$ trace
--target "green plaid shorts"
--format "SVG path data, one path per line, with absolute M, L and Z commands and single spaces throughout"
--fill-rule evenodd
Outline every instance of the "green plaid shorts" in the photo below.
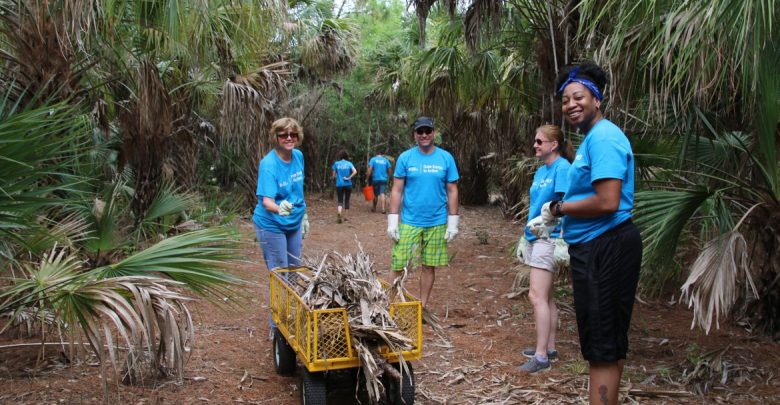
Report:
M 399 226 L 400 240 L 394 244 L 392 252 L 391 270 L 396 271 L 400 271 L 405 267 L 411 268 L 415 267 L 418 262 L 418 255 L 421 256 L 421 264 L 425 266 L 447 266 L 449 263 L 447 244 L 445 240 L 446 224 L 429 227 L 418 227 L 401 223 Z

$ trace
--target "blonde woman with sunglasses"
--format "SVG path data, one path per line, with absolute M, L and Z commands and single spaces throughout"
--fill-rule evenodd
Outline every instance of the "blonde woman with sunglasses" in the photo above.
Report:
M 274 147 L 261 161 L 259 165 L 256 194 L 258 198 L 253 217 L 257 238 L 259 242 L 267 269 L 294 267 L 300 265 L 302 239 L 308 231 L 308 220 L 306 216 L 306 203 L 304 197 L 304 154 L 296 148 L 304 139 L 303 129 L 297 121 L 291 118 L 281 118 L 272 123 L 269 133 L 269 140 Z M 269 313 L 269 325 L 273 325 Z
M 531 359 L 519 367 L 520 371 L 534 374 L 551 369 L 551 362 L 557 360 L 558 353 L 555 347 L 555 341 L 557 325 L 557 310 L 553 295 L 553 285 L 556 268 L 554 257 L 556 240 L 562 236 L 560 226 L 549 229 L 542 224 L 535 228 L 532 220 L 540 215 L 543 204 L 562 197 L 568 186 L 568 173 L 572 152 L 571 148 L 565 140 L 560 127 L 553 125 L 545 125 L 538 128 L 535 133 L 533 146 L 535 155 L 542 163 L 535 173 L 529 192 L 530 199 L 528 225 L 524 231 L 524 236 L 528 242 L 523 253 L 524 263 L 531 267 L 529 297 L 534 309 L 536 336 L 536 346 L 524 350 L 522 354 Z

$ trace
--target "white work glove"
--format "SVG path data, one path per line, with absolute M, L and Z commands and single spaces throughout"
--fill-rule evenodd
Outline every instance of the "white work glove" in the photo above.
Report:
M 564 269 L 569 267 L 570 261 L 570 257 L 568 251 L 568 245 L 563 238 L 559 238 L 555 240 L 554 253 L 554 260 L 555 264 L 558 269 Z
M 447 243 L 452 242 L 458 234 L 459 216 L 457 215 L 448 215 L 447 220 L 447 226 L 445 234 L 445 239 Z
M 285 200 L 283 200 L 279 205 L 279 215 L 282 216 L 289 216 L 293 208 L 293 206 L 289 201 Z
M 526 226 L 530 232 L 539 238 L 544 239 L 549 238 L 550 234 L 554 229 L 557 223 L 551 226 L 545 223 L 541 215 L 534 218 L 528 222 Z
M 524 235 L 522 235 L 518 241 L 517 246 L 516 252 L 516 256 L 520 263 L 526 263 L 526 259 L 525 256 L 528 244 L 528 242 Z
M 541 216 L 545 224 L 549 225 L 553 223 L 557 225 L 559 218 L 554 216 L 551 210 L 551 205 L 553 201 L 545 203 L 542 207 L 541 212 Z
M 302 238 L 305 239 L 310 229 L 310 223 L 308 218 L 308 214 L 307 213 L 303 216 L 301 228 L 302 228 Z
M 387 234 L 394 242 L 398 242 L 400 239 L 400 235 L 398 226 L 399 216 L 398 214 L 388 214 L 388 221 Z

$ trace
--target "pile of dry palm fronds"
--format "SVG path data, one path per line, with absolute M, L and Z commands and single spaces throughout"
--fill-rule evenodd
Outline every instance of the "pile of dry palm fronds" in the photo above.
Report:
M 403 334 L 390 315 L 390 303 L 404 301 L 404 291 L 400 280 L 386 291 L 379 280 L 368 255 L 361 248 L 356 256 L 340 254 L 336 252 L 327 253 L 317 262 L 307 259 L 305 264 L 312 270 L 312 274 L 298 273 L 294 278 L 293 287 L 310 309 L 346 308 L 352 343 L 358 355 L 369 399 L 373 403 L 378 402 L 385 387 L 379 379 L 387 372 L 394 378 L 400 378 L 398 371 L 387 363 L 378 350 L 380 345 L 386 345 L 392 352 L 399 353 L 413 349 L 413 341 Z M 402 372 L 408 372 L 402 357 L 400 363 Z

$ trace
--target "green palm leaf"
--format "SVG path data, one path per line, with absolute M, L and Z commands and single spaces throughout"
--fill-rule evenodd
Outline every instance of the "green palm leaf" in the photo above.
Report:
M 160 190 L 152 201 L 138 229 L 141 234 L 148 235 L 152 235 L 155 233 L 164 233 L 179 220 L 183 218 L 187 211 L 194 209 L 198 205 L 199 199 L 197 195 L 180 190 L 171 185 L 167 185 L 160 189 Z
M 659 265 L 668 264 L 674 256 L 673 252 L 677 251 L 680 235 L 691 218 L 706 201 L 714 195 L 713 191 L 701 187 L 688 190 L 652 190 L 638 191 L 635 196 L 635 222 L 641 230 L 644 247 L 643 261 L 647 264 L 651 263 Z
M 0 100 L 0 174 L 0 228 L 0 239 L 10 238 L 20 245 L 26 245 L 26 241 L 20 237 L 21 232 L 39 226 L 34 216 L 44 208 L 66 206 L 76 201 L 79 194 L 77 185 L 85 180 L 73 174 L 73 168 L 85 151 L 86 134 L 89 129 L 88 121 L 71 107 L 61 104 L 45 107 L 19 110 L 7 97 Z M 6 257 L 12 257 L 13 253 L 5 252 Z M 67 195 L 71 193 L 66 200 L 58 197 Z
M 188 288 L 210 299 L 221 300 L 230 295 L 229 286 L 240 283 L 240 279 L 225 272 L 229 263 L 238 256 L 238 247 L 231 232 L 224 228 L 210 228 L 174 236 L 163 240 L 118 262 L 95 270 L 99 274 L 99 278 L 161 274 L 171 279 L 182 283 Z

